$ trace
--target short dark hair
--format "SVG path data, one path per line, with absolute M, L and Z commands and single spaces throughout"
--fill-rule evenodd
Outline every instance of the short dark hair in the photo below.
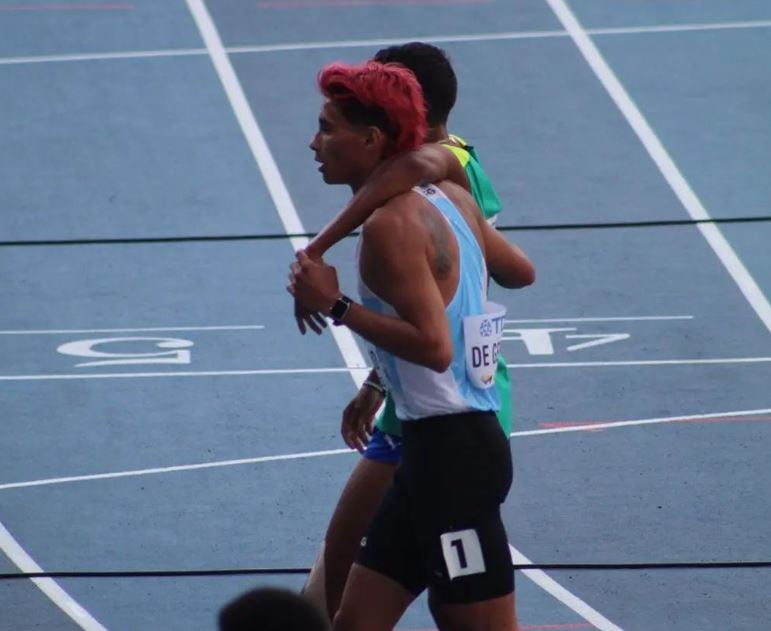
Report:
M 382 49 L 375 54 L 374 60 L 383 63 L 398 63 L 411 70 L 422 87 L 427 110 L 427 120 L 430 125 L 442 124 L 446 123 L 450 112 L 455 104 L 457 96 L 457 79 L 449 58 L 445 51 L 435 46 L 421 42 L 411 42 L 406 44 L 390 46 Z
M 283 588 L 265 587 L 246 592 L 223 607 L 219 614 L 219 631 L 331 631 L 330 624 L 324 615 L 309 601 L 299 594 Z

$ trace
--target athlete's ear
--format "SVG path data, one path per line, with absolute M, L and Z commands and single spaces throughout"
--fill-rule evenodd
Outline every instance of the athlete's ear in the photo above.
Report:
M 368 148 L 374 148 L 378 149 L 384 146 L 387 142 L 387 138 L 384 133 L 383 130 L 376 126 L 368 126 L 364 137 L 365 141 L 365 146 Z

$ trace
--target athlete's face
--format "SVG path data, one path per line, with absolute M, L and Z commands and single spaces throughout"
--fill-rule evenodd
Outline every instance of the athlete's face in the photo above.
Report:
M 310 144 L 310 148 L 314 152 L 316 161 L 321 163 L 319 170 L 327 184 L 348 184 L 356 187 L 363 182 L 379 160 L 379 152 L 373 152 L 371 140 L 372 128 L 364 128 L 350 124 L 340 110 L 332 101 L 325 101 L 320 113 L 318 130 Z

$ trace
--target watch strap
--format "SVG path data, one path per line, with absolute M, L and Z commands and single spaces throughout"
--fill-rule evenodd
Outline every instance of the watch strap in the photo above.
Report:
M 341 325 L 344 318 L 350 308 L 353 301 L 346 295 L 341 295 L 341 297 L 337 299 L 331 308 L 329 314 L 333 321 L 333 324 L 337 326 Z

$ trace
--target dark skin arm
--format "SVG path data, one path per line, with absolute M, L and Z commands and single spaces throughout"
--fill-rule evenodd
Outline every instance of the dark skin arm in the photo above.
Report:
M 364 226 L 361 259 L 362 276 L 371 289 L 396 310 L 398 317 L 380 314 L 354 302 L 345 317 L 344 323 L 351 329 L 375 345 L 407 361 L 428 367 L 439 372 L 446 370 L 452 358 L 452 346 L 443 297 L 435 280 L 426 255 L 426 239 L 424 231 L 416 219 L 408 217 L 408 213 L 388 212 L 384 209 L 374 215 Z M 302 306 L 308 309 L 328 313 L 332 305 L 341 294 L 334 268 L 312 259 L 301 251 L 292 267 L 288 290 Z
M 305 250 L 310 257 L 320 260 L 329 248 L 363 224 L 375 210 L 397 195 L 407 192 L 414 186 L 448 179 L 470 191 L 470 186 L 465 170 L 452 152 L 442 145 L 430 143 L 422 146 L 414 151 L 393 157 L 381 163 L 343 209 L 321 231 L 310 243 Z M 320 313 L 308 310 L 295 302 L 295 316 L 300 333 L 305 334 L 307 326 L 319 335 L 326 326 L 326 321 Z
M 382 206 L 390 199 L 408 191 L 414 186 L 448 180 L 452 181 L 469 191 L 470 186 L 464 169 L 451 151 L 439 144 L 424 144 L 414 151 L 398 155 L 386 160 L 377 167 L 344 208 L 315 236 L 305 250 L 311 258 L 321 259 L 327 250 L 364 223 L 376 209 Z
M 533 284 L 535 280 L 535 268 L 523 251 L 517 246 L 507 241 L 503 235 L 488 224 L 480 215 L 480 226 L 485 246 L 486 261 L 490 275 L 497 284 L 505 288 L 521 288 Z
M 486 221 L 475 201 L 470 195 L 451 182 L 443 182 L 438 185 L 449 195 L 458 208 L 463 210 L 465 216 L 480 242 L 485 258 L 489 273 L 499 286 L 507 288 L 521 288 L 532 284 L 535 280 L 535 268 L 523 251 L 517 246 L 511 243 L 499 232 Z

